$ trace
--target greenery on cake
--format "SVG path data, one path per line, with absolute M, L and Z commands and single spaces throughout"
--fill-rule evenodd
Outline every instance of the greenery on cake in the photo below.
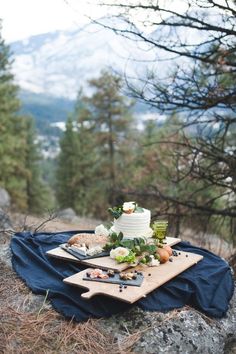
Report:
M 158 259 L 159 257 L 157 253 L 158 244 L 153 240 L 154 244 L 148 244 L 144 238 L 124 239 L 122 232 L 118 233 L 112 232 L 109 236 L 109 242 L 102 248 L 106 251 L 110 251 L 110 256 L 120 263 L 125 262 L 132 264 L 133 263 L 137 264 L 138 263 L 142 263 L 146 264 L 151 260 L 150 256 L 154 256 L 155 259 Z M 117 254 L 116 252 L 117 249 Z
M 116 219 L 117 219 L 124 213 L 129 214 L 133 213 L 137 213 L 144 212 L 144 209 L 138 206 L 139 205 L 135 202 L 124 202 L 123 205 L 117 206 L 112 207 L 108 208 L 109 213 Z

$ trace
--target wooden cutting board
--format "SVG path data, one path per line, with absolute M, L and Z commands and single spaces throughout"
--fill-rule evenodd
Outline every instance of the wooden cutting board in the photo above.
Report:
M 127 263 L 123 263 L 119 264 L 114 260 L 109 257 L 96 258 L 87 260 L 79 260 L 65 251 L 59 247 L 53 249 L 46 252 L 47 255 L 50 256 L 68 261 L 71 261 L 86 265 L 86 266 L 91 267 L 106 269 L 112 269 L 118 272 L 126 269 L 131 266 Z M 178 238 L 168 237 L 166 239 L 166 244 L 172 246 L 180 242 L 182 240 Z
M 172 262 L 168 262 L 157 267 L 135 267 L 136 270 L 142 271 L 144 278 L 142 285 L 140 287 L 132 286 L 127 286 L 127 288 L 123 288 L 121 293 L 119 284 L 109 284 L 84 280 L 83 279 L 88 269 L 66 278 L 63 281 L 68 284 L 84 288 L 88 290 L 80 296 L 84 299 L 89 299 L 96 295 L 104 295 L 124 301 L 128 303 L 133 303 L 143 297 L 145 297 L 149 293 L 175 277 L 190 267 L 193 266 L 203 258 L 203 256 L 191 253 L 184 252 L 180 252 L 181 254 L 176 257 L 172 257 L 173 261 Z

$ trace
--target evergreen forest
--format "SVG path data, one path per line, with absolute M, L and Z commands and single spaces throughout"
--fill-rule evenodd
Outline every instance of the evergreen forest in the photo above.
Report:
M 183 43 L 174 44 L 160 39 L 152 42 L 133 29 L 132 36 L 157 48 L 168 51 L 193 61 L 184 68 L 176 67 L 165 82 L 158 79 L 155 72 L 147 73 L 140 86 L 128 81 L 111 70 L 105 68 L 99 76 L 88 81 L 89 95 L 79 88 L 73 112 L 68 115 L 65 131 L 60 134 L 60 151 L 56 158 L 46 160 L 41 157 L 34 117 L 22 114 L 18 88 L 15 83 L 11 68 L 12 56 L 8 47 L 0 35 L 0 186 L 6 189 L 11 196 L 14 210 L 34 214 L 39 214 L 51 209 L 73 208 L 79 216 L 86 216 L 107 220 L 108 216 L 107 209 L 111 206 L 119 205 L 125 201 L 134 200 L 141 206 L 151 209 L 153 218 L 168 219 L 171 233 L 177 237 L 183 228 L 189 227 L 200 232 L 216 234 L 236 245 L 236 201 L 235 194 L 236 172 L 236 111 L 235 30 L 234 26 L 225 25 L 226 21 L 216 28 L 207 28 L 207 23 L 197 17 L 189 19 L 190 14 L 186 13 L 182 18 L 178 18 L 175 22 L 165 23 L 165 27 L 184 26 L 202 26 L 202 31 L 213 31 L 212 40 L 204 43 L 199 51 L 194 48 L 184 47 Z M 162 113 L 166 119 L 150 119 L 140 122 L 138 116 L 133 108 L 137 102 L 146 103 L 156 114 Z M 232 15 L 228 9 L 221 9 L 230 21 Z M 160 11 L 151 6 L 146 6 L 145 11 Z M 127 5 L 127 11 L 134 10 Z M 119 28 L 114 29 L 119 33 Z

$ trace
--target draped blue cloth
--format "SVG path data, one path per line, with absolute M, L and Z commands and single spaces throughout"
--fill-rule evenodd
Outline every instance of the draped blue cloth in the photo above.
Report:
M 153 291 L 144 298 L 131 305 L 121 301 L 110 298 L 106 296 L 98 295 L 89 300 L 84 300 L 79 296 L 86 290 L 63 283 L 63 279 L 82 270 L 87 268 L 82 265 L 50 257 L 46 255 L 46 251 L 50 250 L 65 242 L 74 234 L 80 232 L 94 232 L 87 230 L 75 231 L 52 233 L 36 233 L 26 232 L 16 233 L 11 239 L 12 263 L 14 269 L 17 273 L 26 283 L 33 293 L 38 294 L 47 295 L 55 309 L 69 319 L 73 318 L 78 322 L 86 320 L 91 317 L 97 318 L 110 316 L 113 314 L 124 312 L 136 305 L 144 310 L 153 311 L 161 311 L 163 312 L 189 305 L 201 311 L 209 316 L 221 318 L 226 314 L 229 302 L 233 294 L 234 288 L 234 284 L 230 268 L 227 262 L 218 256 L 202 248 L 196 247 L 186 242 L 182 242 L 172 248 L 173 249 L 200 254 L 205 257 L 199 263 L 190 268 L 159 288 Z

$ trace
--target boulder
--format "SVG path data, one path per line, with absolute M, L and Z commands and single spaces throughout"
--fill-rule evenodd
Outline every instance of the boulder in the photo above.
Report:
M 236 292 L 234 292 L 227 315 L 225 318 L 219 320 L 210 318 L 199 312 L 189 307 L 165 313 L 144 311 L 137 307 L 133 307 L 129 312 L 113 316 L 108 319 L 103 319 L 99 321 L 105 333 L 116 334 L 116 341 L 123 343 L 127 334 L 131 335 L 137 333 L 138 338 L 132 348 L 133 352 L 137 354 L 161 353 L 176 354 L 194 354 L 198 353 L 219 354 L 232 354 L 236 344 Z
M 234 252 L 234 255 L 233 253 L 229 259 L 229 263 L 232 268 L 234 272 L 235 275 L 236 273 L 236 252 Z
M 0 208 L 9 208 L 10 206 L 10 197 L 8 192 L 4 189 L 0 187 Z
M 71 221 L 70 222 L 77 217 L 75 211 L 71 208 L 68 208 L 58 211 L 57 216 L 62 219 L 67 221 Z
M 0 230 L 4 230 L 12 228 L 12 223 L 9 216 L 0 208 Z
M 9 244 L 0 244 L 0 262 L 6 267 L 10 269 L 12 269 L 11 256 L 12 256 Z

